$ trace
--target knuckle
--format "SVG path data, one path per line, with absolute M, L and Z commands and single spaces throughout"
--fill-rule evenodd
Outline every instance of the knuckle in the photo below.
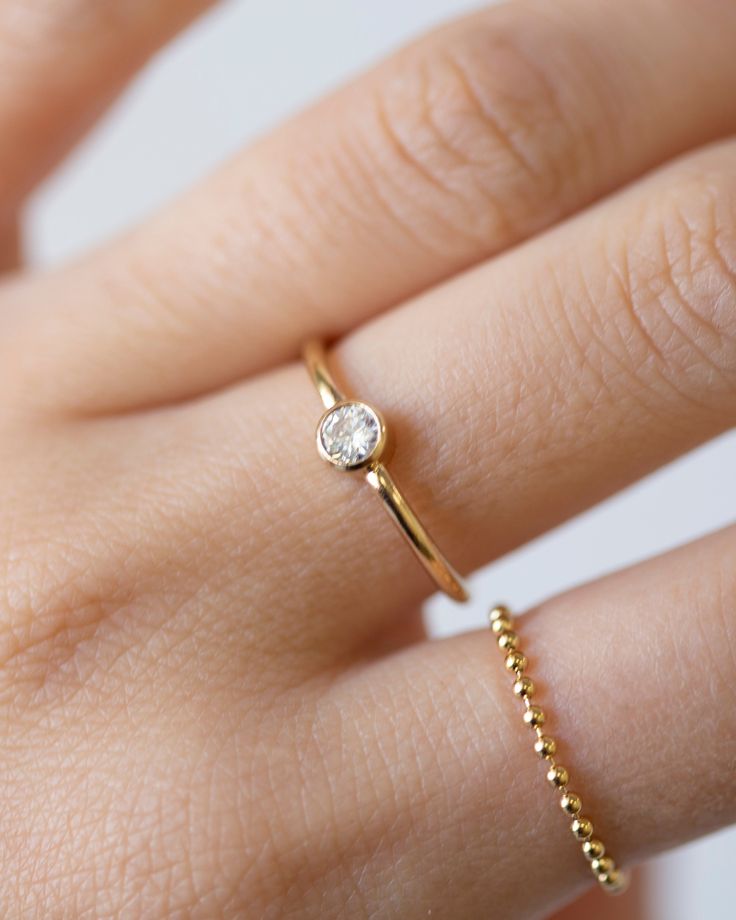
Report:
M 657 363 L 665 378 L 677 386 L 688 381 L 700 385 L 692 389 L 718 397 L 732 396 L 736 388 L 736 182 L 730 173 L 707 167 L 687 169 L 684 181 L 668 185 L 660 199 L 644 211 L 636 230 L 627 243 L 626 278 L 630 316 L 639 333 L 648 342 L 647 359 Z
M 571 60 L 573 37 L 560 22 L 544 16 L 532 23 L 518 14 L 503 16 L 493 11 L 451 28 L 437 40 L 415 48 L 400 58 L 372 97 L 372 110 L 365 123 L 356 153 L 380 167 L 371 173 L 384 199 L 400 203 L 402 216 L 444 248 L 453 234 L 477 239 L 485 244 L 517 238 L 533 225 L 542 225 L 566 194 L 565 182 L 578 181 L 586 170 L 577 168 L 577 162 L 591 156 L 590 137 L 576 109 L 582 104 L 565 89 L 573 76 L 535 54 L 535 48 L 545 42 L 569 48 Z M 435 241 L 432 232 L 443 234 Z

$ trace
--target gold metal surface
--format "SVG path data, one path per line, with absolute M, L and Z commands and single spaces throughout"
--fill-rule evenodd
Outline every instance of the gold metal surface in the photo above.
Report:
M 544 734 L 542 727 L 546 720 L 543 710 L 531 700 L 536 691 L 532 682 L 527 676 L 521 676 L 528 663 L 525 655 L 517 648 L 508 653 L 505 638 L 513 634 L 515 645 L 519 640 L 509 608 L 498 604 L 489 612 L 489 625 L 498 645 L 505 657 L 505 666 L 515 675 L 514 692 L 524 705 L 523 721 L 534 731 L 534 750 L 545 762 L 547 769 L 546 777 L 549 783 L 560 796 L 559 803 L 562 810 L 570 819 L 570 828 L 602 890 L 609 894 L 619 894 L 627 888 L 628 875 L 616 866 L 615 861 L 606 852 L 606 848 L 601 840 L 593 836 L 594 828 L 592 820 L 582 815 L 583 802 L 580 796 L 569 789 L 569 771 L 554 759 L 558 746 L 553 738 Z
M 387 438 L 385 423 L 380 413 L 375 408 L 364 402 L 347 398 L 337 385 L 329 370 L 323 345 L 316 341 L 311 341 L 304 347 L 304 360 L 311 378 L 317 390 L 326 412 L 341 404 L 360 403 L 374 413 L 380 422 L 380 436 L 377 444 L 364 464 L 354 467 L 362 471 L 367 482 L 381 498 L 383 506 L 437 586 L 446 594 L 458 602 L 467 601 L 468 594 L 458 574 L 441 552 L 392 478 L 381 457 Z M 318 449 L 323 459 L 333 462 L 324 454 L 319 435 L 324 414 L 317 429 Z

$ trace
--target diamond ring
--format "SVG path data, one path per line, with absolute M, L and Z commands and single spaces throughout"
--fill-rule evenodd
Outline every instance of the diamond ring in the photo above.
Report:
M 326 410 L 318 423 L 316 436 L 318 453 L 327 462 L 341 471 L 362 471 L 368 484 L 378 493 L 386 510 L 426 570 L 441 590 L 456 601 L 467 601 L 468 595 L 459 576 L 438 548 L 395 483 L 381 459 L 387 444 L 386 424 L 380 412 L 365 402 L 347 398 L 337 386 L 327 366 L 325 350 L 321 343 L 313 341 L 304 346 L 304 357 L 307 369 Z

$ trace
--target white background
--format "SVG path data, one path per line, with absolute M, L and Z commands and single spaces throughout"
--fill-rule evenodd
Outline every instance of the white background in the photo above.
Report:
M 480 4 L 453 0 L 314 0 L 300 5 L 284 0 L 242 0 L 224 5 L 202 21 L 156 60 L 89 140 L 39 193 L 31 208 L 29 239 L 31 257 L 46 264 L 60 261 L 137 220 L 208 171 L 239 146 L 431 24 Z M 522 608 L 551 593 L 732 522 L 736 508 L 736 436 L 730 434 L 479 574 L 473 593 L 486 599 L 503 598 Z M 654 862 L 656 881 L 648 920 L 719 920 L 736 916 L 732 891 L 736 850 L 736 832 L 728 831 Z M 440 602 L 432 602 L 429 619 L 438 634 L 482 625 L 484 611 L 479 605 L 460 615 Z

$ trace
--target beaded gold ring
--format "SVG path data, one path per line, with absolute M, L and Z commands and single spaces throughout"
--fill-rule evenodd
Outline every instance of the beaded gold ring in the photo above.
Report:
M 628 886 L 628 875 L 617 867 L 612 857 L 607 854 L 604 843 L 594 835 L 594 827 L 591 819 L 582 815 L 582 801 L 579 795 L 570 790 L 568 770 L 556 761 L 557 745 L 553 738 L 543 732 L 546 719 L 544 711 L 532 701 L 535 691 L 534 683 L 525 673 L 529 661 L 519 648 L 520 640 L 515 630 L 512 616 L 505 606 L 497 605 L 490 611 L 489 618 L 490 627 L 496 638 L 498 646 L 505 654 L 505 666 L 514 678 L 513 692 L 524 704 L 523 721 L 535 731 L 534 751 L 546 762 L 548 783 L 560 794 L 560 807 L 571 819 L 571 831 L 581 845 L 582 852 L 601 887 L 608 894 L 621 894 Z

